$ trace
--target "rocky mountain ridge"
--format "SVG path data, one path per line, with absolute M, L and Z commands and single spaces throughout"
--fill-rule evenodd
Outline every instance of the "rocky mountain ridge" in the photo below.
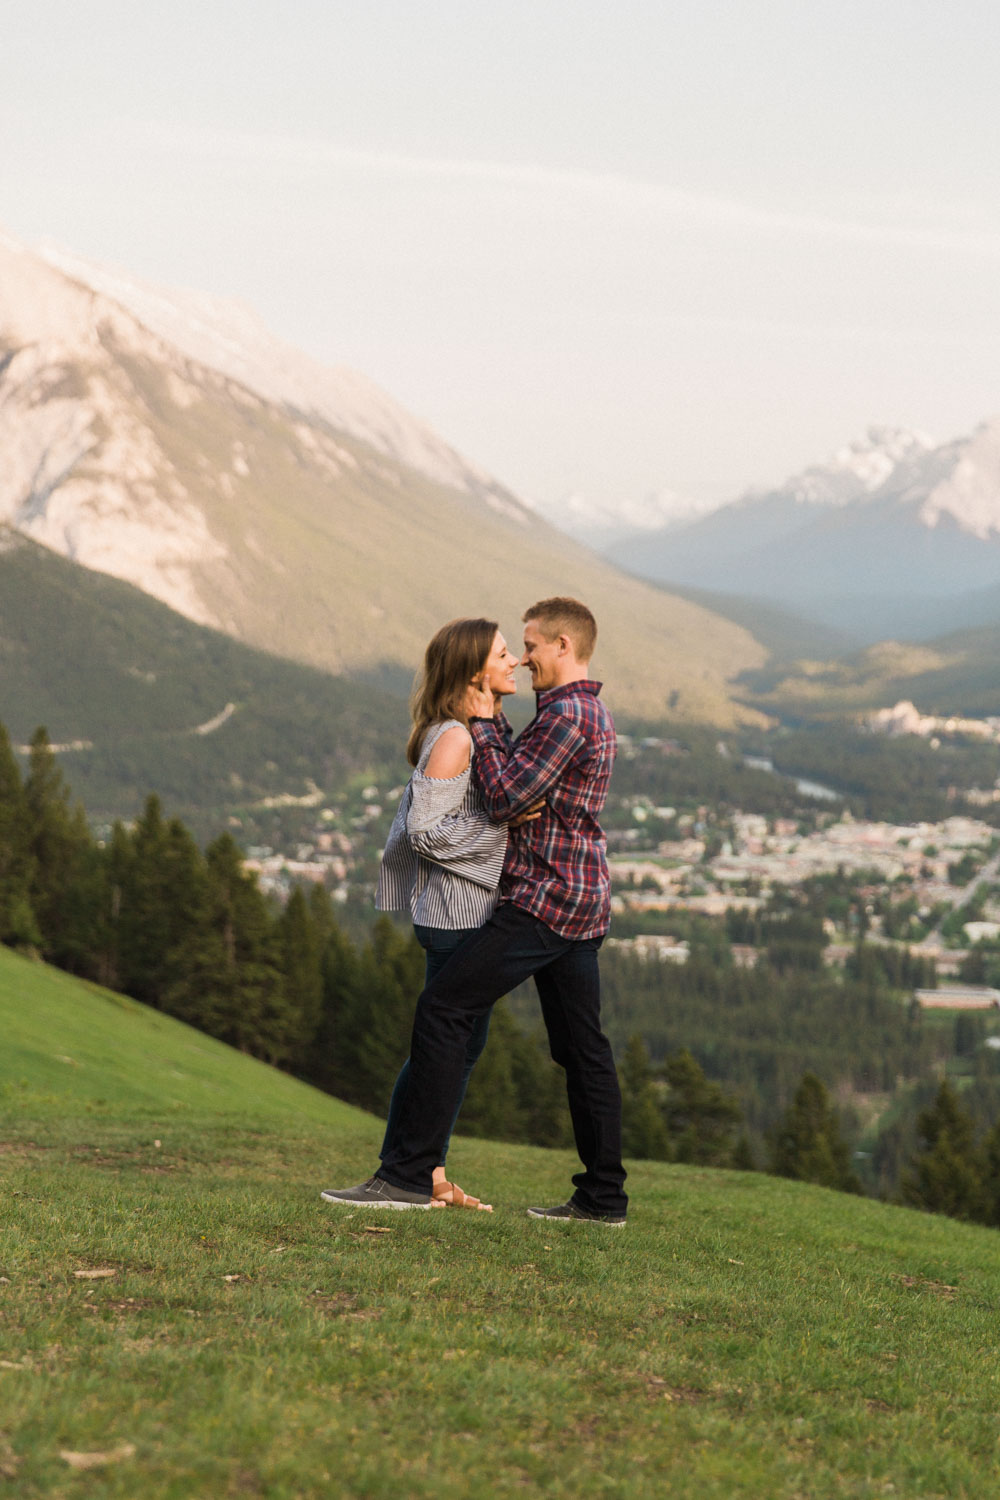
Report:
M 461 614 L 491 614 L 515 640 L 520 610 L 534 598 L 563 591 L 588 598 L 601 624 L 600 666 L 615 705 L 641 715 L 731 722 L 743 713 L 729 685 L 738 672 L 761 663 L 765 653 L 746 630 L 651 586 L 627 581 L 614 567 L 552 529 L 511 494 L 382 396 L 336 372 L 326 384 L 312 362 L 281 350 L 256 324 L 241 344 L 241 317 L 200 301 L 194 317 L 187 299 L 122 288 L 121 278 L 55 264 L 5 237 L 0 242 L 0 522 L 73 561 L 129 582 L 193 620 L 283 656 L 334 671 L 408 682 L 427 638 L 442 620 Z

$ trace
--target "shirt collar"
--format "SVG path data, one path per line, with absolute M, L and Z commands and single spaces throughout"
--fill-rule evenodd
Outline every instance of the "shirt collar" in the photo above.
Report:
M 564 685 L 536 693 L 536 707 L 540 709 L 561 698 L 573 695 L 577 693 L 583 693 L 595 696 L 599 695 L 603 684 L 599 681 L 591 679 L 579 679 Z

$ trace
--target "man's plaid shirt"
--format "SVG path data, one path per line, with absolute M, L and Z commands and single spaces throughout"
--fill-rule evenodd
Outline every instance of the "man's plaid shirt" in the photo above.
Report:
M 505 822 L 542 796 L 546 800 L 540 818 L 510 830 L 499 898 L 533 914 L 562 937 L 577 940 L 606 934 L 610 918 L 610 887 L 605 838 L 597 818 L 605 803 L 616 750 L 616 738 L 611 714 L 599 700 L 600 682 L 581 680 L 537 694 L 537 715 L 514 742 L 505 716 L 469 721 L 475 748 L 474 772 L 488 813 L 494 821 Z

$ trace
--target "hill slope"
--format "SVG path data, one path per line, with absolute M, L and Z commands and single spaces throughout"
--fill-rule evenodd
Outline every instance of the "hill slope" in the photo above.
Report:
M 436 1497 L 525 1493 L 702 1500 L 991 1495 L 996 1483 L 995 1310 L 1000 1281 L 997 1233 L 755 1175 L 636 1164 L 630 1176 L 633 1210 L 624 1232 L 526 1219 L 524 1205 L 566 1192 L 571 1155 L 456 1141 L 455 1173 L 499 1204 L 494 1216 L 445 1210 L 375 1219 L 320 1203 L 320 1186 L 356 1178 L 372 1164 L 381 1125 L 163 1017 L 0 951 L 0 1309 L 2 1316 L 0 1474 L 25 1495 L 54 1497 L 86 1484 L 90 1494 L 162 1500 L 181 1495 Z
M 74 565 L 50 551 L 0 528 L 0 668 L 3 688 L 0 715 L 15 742 L 25 743 L 36 726 L 44 723 L 56 745 L 84 745 L 63 757 L 66 776 L 92 816 L 133 814 L 147 794 L 155 789 L 175 813 L 213 812 L 282 794 L 303 795 L 312 780 L 325 787 L 339 786 L 352 773 L 382 765 L 401 766 L 405 704 L 379 687 L 341 678 L 258 651 L 181 616 L 129 584 Z
M 378 393 L 323 383 L 314 368 L 295 366 L 295 379 L 263 380 L 267 360 L 233 355 L 232 338 L 253 339 L 205 312 L 193 334 L 191 309 L 159 305 L 81 281 L 87 270 L 77 266 L 72 277 L 6 239 L 0 241 L 0 520 L 79 563 L 129 581 L 186 615 L 258 647 L 335 672 L 414 665 L 434 628 L 455 615 L 489 613 L 515 638 L 521 609 L 540 596 L 572 592 L 591 603 L 602 627 L 598 670 L 608 681 L 612 704 L 655 718 L 663 715 L 728 723 L 738 716 L 727 686 L 734 673 L 762 663 L 765 653 L 747 632 L 694 605 L 624 576 L 604 560 L 556 532 L 499 484 L 482 475 Z

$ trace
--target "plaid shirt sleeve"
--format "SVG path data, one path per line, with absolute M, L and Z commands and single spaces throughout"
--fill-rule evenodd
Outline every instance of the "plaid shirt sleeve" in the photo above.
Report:
M 545 795 L 560 779 L 586 742 L 584 734 L 571 719 L 560 714 L 553 714 L 528 744 L 512 747 L 500 724 L 488 719 L 472 719 L 469 724 L 475 747 L 475 773 L 488 814 L 495 822 L 505 822 Z

